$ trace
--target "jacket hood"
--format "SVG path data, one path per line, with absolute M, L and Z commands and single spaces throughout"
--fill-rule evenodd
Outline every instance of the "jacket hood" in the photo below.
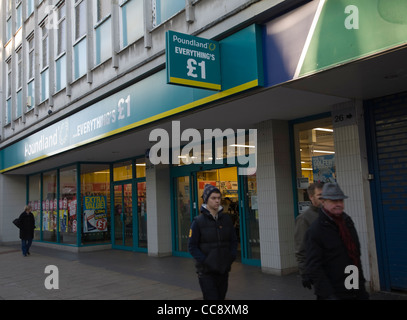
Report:
M 207 209 L 207 204 L 203 203 L 205 204 L 202 204 L 200 211 L 202 213 L 211 215 L 211 214 L 208 208 Z M 219 214 L 223 213 L 223 207 L 221 206 L 219 206 L 218 213 Z

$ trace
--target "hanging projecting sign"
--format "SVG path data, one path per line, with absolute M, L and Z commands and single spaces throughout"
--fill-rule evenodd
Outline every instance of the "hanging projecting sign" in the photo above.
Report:
M 172 31 L 168 31 L 166 35 L 166 51 L 167 73 L 167 83 L 182 85 L 221 91 L 221 85 L 220 52 L 220 47 L 218 42 Z

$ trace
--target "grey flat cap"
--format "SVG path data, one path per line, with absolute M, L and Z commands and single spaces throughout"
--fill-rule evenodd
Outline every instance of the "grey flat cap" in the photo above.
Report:
M 323 187 L 321 195 L 319 199 L 336 200 L 341 200 L 349 198 L 343 192 L 337 183 L 325 183 Z

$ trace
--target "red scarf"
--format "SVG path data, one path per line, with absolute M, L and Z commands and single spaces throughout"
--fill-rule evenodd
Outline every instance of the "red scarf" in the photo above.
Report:
M 348 252 L 348 254 L 355 266 L 360 267 L 360 253 L 352 236 L 349 229 L 346 224 L 343 214 L 338 215 L 334 215 L 328 212 L 326 213 L 331 217 L 338 227 L 339 228 L 340 236 Z

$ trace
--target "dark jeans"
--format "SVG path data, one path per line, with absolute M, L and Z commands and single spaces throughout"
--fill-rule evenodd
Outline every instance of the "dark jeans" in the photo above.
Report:
M 23 239 L 21 240 L 22 248 L 22 252 L 25 257 L 29 251 L 30 248 L 33 240 L 32 239 L 26 240 L 28 239 Z
M 224 300 L 227 292 L 228 286 L 228 273 L 223 274 L 198 274 L 199 282 L 203 295 L 203 300 Z

